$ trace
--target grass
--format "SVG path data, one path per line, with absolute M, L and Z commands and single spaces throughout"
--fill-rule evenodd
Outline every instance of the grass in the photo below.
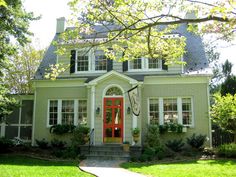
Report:
M 124 168 L 130 170 L 134 172 L 141 173 L 148 176 L 157 177 L 227 177 L 235 177 L 236 175 L 236 160 L 199 160 L 197 161 L 180 162 L 176 163 L 149 164 L 141 163 L 125 163 L 121 165 Z
M 81 171 L 78 167 L 78 162 L 68 162 L 50 161 L 35 159 L 27 157 L 20 156 L 14 155 L 0 155 L 0 176 L 3 177 L 73 177 L 92 177 L 92 175 L 90 175 Z

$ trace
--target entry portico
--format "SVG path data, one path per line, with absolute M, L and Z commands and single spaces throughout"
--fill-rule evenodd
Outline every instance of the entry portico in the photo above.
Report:
M 88 99 L 90 96 L 90 104 L 91 116 L 91 128 L 94 128 L 94 144 L 113 143 L 121 143 L 124 141 L 132 141 L 131 130 L 132 128 L 136 128 L 141 122 L 138 123 L 138 120 L 136 116 L 132 114 L 128 97 L 127 91 L 136 85 L 141 84 L 136 80 L 132 78 L 115 71 L 111 71 L 87 83 L 87 87 L 91 90 L 88 93 Z

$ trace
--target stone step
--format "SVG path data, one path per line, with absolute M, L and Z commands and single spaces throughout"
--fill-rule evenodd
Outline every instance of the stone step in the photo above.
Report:
M 129 160 L 130 155 L 129 154 L 128 152 L 124 152 L 123 149 L 122 145 L 116 145 L 112 144 L 114 145 L 101 145 L 91 146 L 89 151 L 89 147 L 88 145 L 80 146 L 80 152 L 81 154 L 86 156 L 89 159 L 94 159 L 99 160 L 97 159 L 106 160 L 125 160 L 125 161 Z
M 85 156 L 87 157 L 85 158 L 92 160 L 90 159 L 99 160 L 118 160 L 127 161 L 131 158 L 130 157 L 129 155 L 124 156 L 126 155 L 111 155 L 113 156 L 109 155 L 93 155 L 89 154 Z

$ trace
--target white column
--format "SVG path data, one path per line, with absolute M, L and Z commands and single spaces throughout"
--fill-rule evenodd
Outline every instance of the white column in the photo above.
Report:
M 95 88 L 94 84 L 91 88 L 91 129 L 93 129 L 95 124 Z
M 32 129 L 32 135 L 31 139 L 32 139 L 31 145 L 34 146 L 35 144 L 35 126 L 36 112 L 36 102 L 37 94 L 37 90 L 35 87 L 34 95 L 34 99 L 33 114 Z M 47 105 L 48 108 L 50 106 L 48 105 Z M 46 126 L 48 124 L 47 122 Z M 47 103 L 49 104 L 49 102 Z M 48 119 L 47 120 L 48 122 Z

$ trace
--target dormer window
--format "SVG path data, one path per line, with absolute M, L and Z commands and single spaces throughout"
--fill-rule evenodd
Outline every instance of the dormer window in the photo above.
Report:
M 163 61 L 159 59 L 154 59 L 141 57 L 136 59 L 135 59 L 128 62 L 128 70 L 131 71 L 144 71 L 155 70 L 159 70 L 164 69 L 162 65 L 163 65 Z
M 81 49 L 77 50 L 72 50 L 71 53 L 71 64 L 70 73 L 77 73 L 96 72 L 105 72 L 109 70 L 112 70 L 112 60 L 110 60 L 107 58 L 102 50 L 93 49 L 89 51 L 88 51 L 85 49 Z
M 107 69 L 107 59 L 103 51 L 101 50 L 97 50 L 93 53 L 95 53 L 95 70 L 98 71 L 106 71 Z

